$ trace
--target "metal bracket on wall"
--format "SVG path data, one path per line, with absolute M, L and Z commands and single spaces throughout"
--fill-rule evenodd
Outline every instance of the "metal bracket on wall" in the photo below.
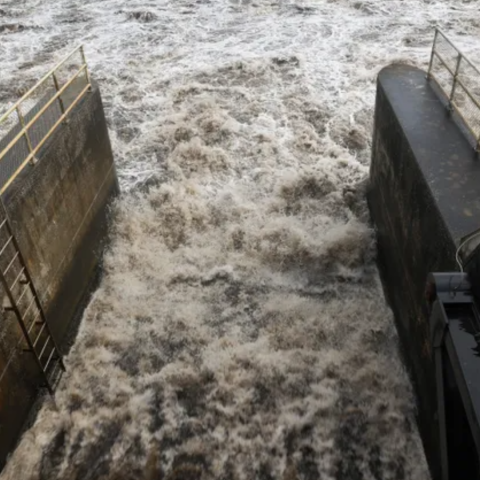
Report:
M 431 342 L 433 347 L 437 393 L 437 404 L 440 454 L 442 473 L 441 480 L 460 478 L 480 479 L 480 317 L 467 274 L 456 272 L 430 274 L 427 286 L 427 300 L 431 308 L 430 321 Z

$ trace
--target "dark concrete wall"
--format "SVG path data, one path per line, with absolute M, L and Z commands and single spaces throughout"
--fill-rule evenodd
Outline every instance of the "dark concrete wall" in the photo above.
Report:
M 418 395 L 418 421 L 427 456 L 434 478 L 439 478 L 439 464 L 437 439 L 435 379 L 427 311 L 424 292 L 428 272 L 456 270 L 455 252 L 462 238 L 479 227 L 477 220 L 480 216 L 479 190 L 480 186 L 480 166 L 469 143 L 450 117 L 421 70 L 402 65 L 394 65 L 383 70 L 378 77 L 373 146 L 368 202 L 377 231 L 380 269 L 386 294 L 394 313 L 406 360 Z
M 72 322 L 77 308 L 88 291 L 100 260 L 107 229 L 109 200 L 119 191 L 110 143 L 99 89 L 95 86 L 71 113 L 66 124 L 60 126 L 42 152 L 36 165 L 27 167 L 4 195 L 3 199 L 19 243 L 44 306 L 53 335 L 62 349 L 70 331 L 76 327 Z M 13 446 L 36 396 L 38 383 L 41 379 L 35 366 L 28 355 L 19 353 L 5 370 L 5 365 L 13 344 L 20 334 L 15 317 L 5 314 L 0 323 L 0 372 L 5 371 L 5 376 L 0 382 L 0 466 Z

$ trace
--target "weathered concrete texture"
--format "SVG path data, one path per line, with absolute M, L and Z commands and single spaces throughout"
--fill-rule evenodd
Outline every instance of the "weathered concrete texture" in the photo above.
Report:
M 68 122 L 60 127 L 48 143 L 36 165 L 27 168 L 4 195 L 4 202 L 23 253 L 46 311 L 53 335 L 62 349 L 69 332 L 76 327 L 72 321 L 78 306 L 88 291 L 100 259 L 107 226 L 109 200 L 119 191 L 110 143 L 99 89 L 95 86 L 71 113 Z M 13 446 L 34 400 L 40 378 L 37 370 L 27 355 L 19 354 L 9 366 L 3 379 L 0 383 L 0 466 Z M 8 359 L 9 347 L 20 334 L 14 317 L 9 315 L 4 318 L 0 327 L 0 336 L 12 341 L 3 341 L 0 350 L 0 372 Z
M 418 394 L 419 424 L 429 462 L 434 478 L 439 476 L 437 449 L 436 402 L 432 349 L 429 336 L 428 314 L 424 297 L 427 274 L 432 271 L 447 271 L 456 270 L 455 252 L 462 238 L 479 227 L 480 207 L 479 194 L 480 166 L 471 147 L 449 115 L 426 79 L 425 73 L 415 68 L 403 65 L 393 65 L 383 70 L 378 78 L 371 174 L 368 199 L 372 217 L 377 229 L 380 267 L 387 296 L 394 311 L 405 355 Z

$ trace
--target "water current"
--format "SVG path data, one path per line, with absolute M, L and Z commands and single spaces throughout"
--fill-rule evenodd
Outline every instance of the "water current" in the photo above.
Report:
M 470 56 L 478 59 L 479 1 L 453 0 L 195 0 L 0 0 L 0 100 L 6 108 L 74 46 L 83 42 L 93 77 L 101 86 L 122 192 L 113 210 L 110 247 L 106 253 L 102 280 L 85 312 L 76 341 L 66 359 L 67 370 L 58 389 L 55 403 L 46 400 L 33 425 L 24 435 L 0 478 L 4 480 L 169 479 L 293 480 L 428 479 L 428 473 L 415 421 L 415 403 L 408 377 L 400 359 L 392 315 L 384 299 L 375 264 L 375 239 L 365 202 L 365 185 L 368 175 L 376 76 L 382 67 L 394 61 L 426 67 L 435 24 L 444 28 Z

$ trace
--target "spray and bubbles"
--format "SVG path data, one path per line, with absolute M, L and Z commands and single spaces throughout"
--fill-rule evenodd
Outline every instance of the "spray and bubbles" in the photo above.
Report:
M 254 0 L 1 0 L 0 5 L 0 100 L 7 106 L 78 42 L 84 43 L 91 70 L 102 91 L 123 194 L 114 207 L 110 246 L 105 257 L 103 278 L 84 315 L 77 339 L 66 360 L 67 372 L 59 386 L 55 403 L 46 400 L 33 426 L 24 435 L 0 478 L 4 480 L 169 479 L 354 480 L 427 479 L 428 473 L 414 418 L 415 404 L 410 385 L 399 356 L 392 316 L 384 301 L 374 261 L 375 243 L 365 203 L 376 76 L 381 67 L 396 60 L 426 66 L 434 25 L 443 26 L 471 57 L 480 29 L 478 2 L 463 0 Z

